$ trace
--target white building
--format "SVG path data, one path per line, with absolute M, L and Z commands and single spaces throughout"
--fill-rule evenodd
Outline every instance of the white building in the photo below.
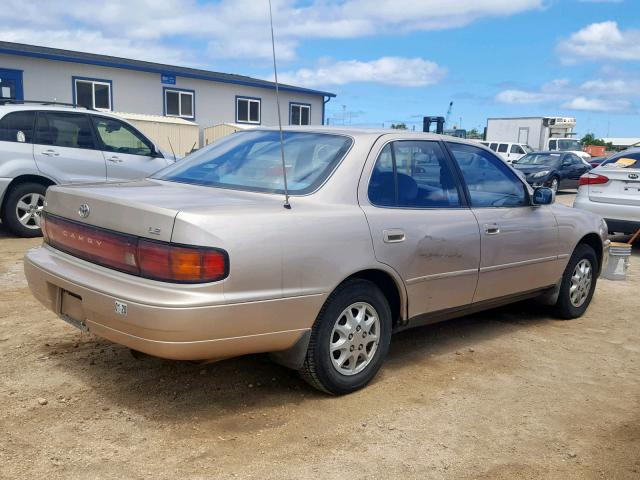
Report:
M 264 80 L 243 76 L 94 54 L 0 41 L 0 99 L 41 100 L 79 104 L 87 107 L 117 112 L 178 117 L 192 121 L 200 125 L 200 142 L 202 145 L 202 129 L 224 122 L 253 125 L 277 125 L 275 83 Z M 324 124 L 324 105 L 336 94 L 288 85 L 280 85 L 280 102 L 283 124 Z

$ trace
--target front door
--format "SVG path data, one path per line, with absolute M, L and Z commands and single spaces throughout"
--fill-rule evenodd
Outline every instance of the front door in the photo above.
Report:
M 23 81 L 22 76 L 23 72 L 19 70 L 4 69 L 0 68 L 0 102 L 3 100 L 23 100 Z
M 155 149 L 152 143 L 139 132 L 126 123 L 112 118 L 92 116 L 92 118 L 106 164 L 108 181 L 120 181 L 147 177 L 167 165 L 166 161 L 163 157 L 155 155 Z
M 562 266 L 558 259 L 558 232 L 556 220 L 550 208 L 545 206 L 531 206 L 525 185 L 513 171 L 491 153 L 472 145 L 447 142 L 448 147 L 459 166 L 466 184 L 473 212 L 478 221 L 481 237 L 481 259 L 478 285 L 474 298 L 475 303 L 537 289 L 555 284 L 562 274 Z
M 101 153 L 97 148 L 97 144 L 89 118 L 86 114 L 69 112 L 38 112 L 37 117 L 33 152 L 35 161 L 38 168 L 43 174 L 61 184 L 76 183 L 104 182 L 106 178 L 106 172 L 105 161 Z
M 470 304 L 476 287 L 480 257 L 480 238 L 477 222 L 471 210 L 465 206 L 462 191 L 442 144 L 438 142 L 408 139 L 388 142 L 388 137 L 382 137 L 372 150 L 359 192 L 359 200 L 368 220 L 376 258 L 396 270 L 405 283 L 408 295 L 409 317 Z

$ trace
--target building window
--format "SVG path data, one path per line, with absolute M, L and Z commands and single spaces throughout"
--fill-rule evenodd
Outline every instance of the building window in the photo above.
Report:
M 240 97 L 236 97 L 236 123 L 242 123 L 261 124 L 261 99 L 257 98 Z
M 73 77 L 74 89 L 73 91 L 75 104 L 88 108 L 100 110 L 112 110 L 112 82 L 109 80 L 92 79 Z
M 311 106 L 308 104 L 290 103 L 290 125 L 310 125 L 310 114 Z
M 195 92 L 191 90 L 181 90 L 164 88 L 164 111 L 166 116 L 172 116 L 193 119 L 195 118 Z

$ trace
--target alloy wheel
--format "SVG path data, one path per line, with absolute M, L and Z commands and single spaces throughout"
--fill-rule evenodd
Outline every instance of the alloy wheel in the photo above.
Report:
M 44 207 L 45 198 L 44 195 L 37 193 L 29 193 L 22 196 L 18 201 L 16 205 L 16 215 L 19 221 L 24 227 L 35 230 L 40 229 L 40 223 L 41 213 Z
M 363 302 L 357 302 L 344 309 L 335 322 L 330 338 L 329 350 L 333 367 L 342 375 L 354 375 L 362 371 L 370 364 L 374 357 L 378 347 L 380 331 L 380 320 L 377 312 L 370 304 Z
M 571 279 L 571 285 L 569 290 L 569 294 L 571 303 L 574 307 L 579 307 L 583 305 L 589 294 L 592 283 L 592 263 L 587 259 L 584 258 L 578 262 L 574 269 Z

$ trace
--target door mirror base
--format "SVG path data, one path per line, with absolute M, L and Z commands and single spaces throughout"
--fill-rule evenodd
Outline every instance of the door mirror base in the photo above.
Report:
M 536 206 L 543 205 L 548 205 L 554 203 L 554 193 L 552 189 L 547 187 L 538 187 L 534 189 L 532 200 L 532 205 Z

